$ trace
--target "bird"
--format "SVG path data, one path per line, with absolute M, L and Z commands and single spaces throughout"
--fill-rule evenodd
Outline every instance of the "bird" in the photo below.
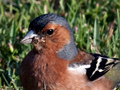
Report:
M 20 42 L 23 44 L 32 44 L 33 46 L 32 50 L 24 57 L 19 68 L 19 72 L 20 80 L 22 85 L 25 90 L 99 90 L 112 90 L 114 87 L 113 82 L 104 76 L 105 74 L 115 66 L 120 63 L 120 60 L 116 58 L 110 58 L 106 56 L 94 53 L 89 53 L 82 51 L 76 47 L 75 41 L 74 39 L 73 32 L 70 26 L 66 20 L 66 19 L 56 14 L 52 13 L 47 13 L 49 14 L 44 14 L 37 17 L 32 21 L 30 22 L 27 34 L 24 37 Z

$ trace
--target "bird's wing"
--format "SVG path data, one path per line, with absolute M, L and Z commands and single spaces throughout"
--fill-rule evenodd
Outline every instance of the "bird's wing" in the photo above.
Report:
M 95 57 L 95 58 L 90 65 L 90 68 L 87 68 L 87 72 L 86 72 L 88 79 L 92 81 L 100 77 L 106 73 L 114 66 L 119 63 L 120 63 L 120 60 L 116 58 L 109 58 L 109 57 L 97 54 L 90 54 Z
M 114 66 L 119 63 L 120 63 L 120 60 L 116 58 L 109 58 L 109 57 L 98 54 L 87 53 L 80 51 L 79 52 L 75 59 L 71 61 L 70 62 L 69 66 L 74 66 L 75 64 L 80 65 L 88 65 L 89 63 L 90 67 L 88 68 L 87 66 L 86 70 L 86 74 L 89 80 L 92 81 L 102 76 L 106 73 Z

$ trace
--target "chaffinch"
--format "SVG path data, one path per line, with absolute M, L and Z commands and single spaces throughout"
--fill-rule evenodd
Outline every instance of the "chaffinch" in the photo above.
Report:
M 109 80 L 102 76 L 106 73 L 114 66 L 120 62 L 119 59 L 113 58 L 109 58 L 109 57 L 97 54 L 88 53 L 81 51 L 77 49 L 74 41 L 73 33 L 67 21 L 62 17 L 52 13 L 48 13 L 50 14 L 45 14 L 40 16 L 36 18 L 30 23 L 28 32 L 25 36 L 21 41 L 21 43 L 30 43 L 34 46 L 32 50 L 26 55 L 21 64 L 20 67 L 19 73 L 21 82 L 25 90 L 99 90 L 111 90 L 113 87 L 113 83 Z

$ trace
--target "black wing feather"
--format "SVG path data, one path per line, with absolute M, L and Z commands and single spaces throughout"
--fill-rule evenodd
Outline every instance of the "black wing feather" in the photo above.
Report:
M 116 58 L 109 58 L 109 57 L 97 54 L 90 54 L 92 55 L 96 58 L 91 62 L 91 64 L 90 68 L 85 69 L 88 71 L 86 73 L 89 80 L 92 81 L 102 76 L 106 73 L 114 66 L 119 63 L 120 63 L 120 60 Z

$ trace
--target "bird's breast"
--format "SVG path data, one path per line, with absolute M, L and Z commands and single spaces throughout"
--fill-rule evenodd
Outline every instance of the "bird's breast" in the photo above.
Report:
M 42 88 L 46 88 L 50 87 L 53 88 L 56 84 L 56 82 L 62 81 L 59 79 L 63 79 L 64 80 L 66 76 L 67 71 L 66 67 L 67 69 L 68 62 L 67 60 L 59 59 L 53 54 L 55 53 L 51 54 L 50 55 L 49 51 L 41 53 L 37 53 L 36 51 L 32 50 L 33 51 L 29 52 L 23 60 L 20 67 L 20 79 L 24 88 L 27 88 L 27 90 L 31 88 L 36 88 L 36 87 L 41 89 Z M 32 81 L 32 85 L 31 83 Z

